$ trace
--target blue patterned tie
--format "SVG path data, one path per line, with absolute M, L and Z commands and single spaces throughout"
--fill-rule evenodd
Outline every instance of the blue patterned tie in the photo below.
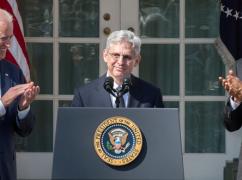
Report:
M 121 96 L 120 98 L 119 96 L 119 100 L 120 102 L 119 107 L 124 108 L 125 108 L 125 104 L 123 96 Z
M 125 104 L 123 96 L 120 96 L 119 99 L 119 107 L 124 108 L 125 106 Z M 121 86 L 118 86 L 118 88 L 116 88 L 117 92 L 120 92 L 122 88 Z

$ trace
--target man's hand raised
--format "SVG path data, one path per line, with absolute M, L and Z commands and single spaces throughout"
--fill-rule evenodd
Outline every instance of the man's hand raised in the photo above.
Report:
M 28 107 L 28 106 L 33 100 L 39 92 L 39 86 L 34 86 L 34 83 L 32 82 L 31 82 L 24 84 L 20 84 L 10 88 L 8 90 L 1 98 L 1 100 L 5 108 L 7 108 L 18 96 L 22 96 L 21 97 L 19 105 L 20 110 L 22 110 Z
M 19 110 L 23 110 L 27 108 L 29 106 L 39 93 L 40 89 L 39 86 L 35 86 L 33 82 L 28 83 L 30 86 L 26 89 L 25 90 L 23 94 L 21 96 L 19 104 Z

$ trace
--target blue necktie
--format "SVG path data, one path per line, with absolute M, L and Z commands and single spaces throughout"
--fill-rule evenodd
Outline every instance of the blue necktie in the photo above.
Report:
M 120 102 L 119 107 L 125 108 L 125 104 L 123 96 L 121 96 L 120 98 L 119 96 L 119 100 Z
M 123 96 L 120 96 L 119 99 L 119 107 L 124 108 L 125 106 L 125 104 Z M 117 92 L 120 92 L 122 88 L 122 86 L 119 86 L 116 88 Z

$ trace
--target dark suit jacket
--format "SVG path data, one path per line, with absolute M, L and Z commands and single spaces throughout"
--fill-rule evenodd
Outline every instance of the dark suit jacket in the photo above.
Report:
M 225 107 L 224 112 L 224 124 L 227 130 L 231 131 L 235 131 L 241 128 L 242 124 L 242 104 L 238 105 L 240 106 L 238 107 L 234 110 L 232 108 L 230 104 L 229 98 L 228 100 Z
M 230 99 L 228 99 L 228 100 L 225 107 L 224 112 L 224 124 L 227 130 L 232 132 L 240 129 L 242 125 L 242 102 L 234 111 L 232 108 L 230 103 Z M 242 143 L 241 145 L 239 157 L 239 164 L 237 170 L 238 168 L 237 175 L 237 180 L 241 180 L 242 178 Z
M 0 180 L 16 180 L 16 167 L 15 148 L 15 144 L 14 137 L 15 133 L 23 137 L 29 135 L 32 129 L 34 121 L 34 117 L 30 111 L 25 119 L 19 120 L 18 118 L 17 109 L 18 103 L 19 97 L 8 107 L 6 109 L 6 114 L 0 118 Z M 2 96 L 10 88 L 18 84 L 26 83 L 22 71 L 16 66 L 12 64 L 5 60 L 0 60 L 0 66 L 1 86 Z
M 106 76 L 106 74 L 104 75 L 98 79 L 86 85 L 75 90 L 74 97 L 72 102 L 72 106 L 75 107 L 112 107 L 112 103 L 111 101 L 110 94 L 105 90 L 103 86 Z M 156 107 L 161 108 L 159 107 L 164 107 L 161 94 L 160 89 L 136 77 L 132 75 L 131 78 L 131 82 L 132 84 L 130 88 L 129 94 L 129 98 L 128 107 L 140 107 L 147 108 Z

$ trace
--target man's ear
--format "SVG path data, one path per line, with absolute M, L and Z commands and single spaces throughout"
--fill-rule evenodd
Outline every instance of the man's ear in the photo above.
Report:
M 141 60 L 141 55 L 138 55 L 135 60 L 134 68 L 135 66 L 136 68 L 137 64 L 138 66 Z
M 105 49 L 103 51 L 103 58 L 104 62 L 107 62 L 108 51 L 109 50 Z

